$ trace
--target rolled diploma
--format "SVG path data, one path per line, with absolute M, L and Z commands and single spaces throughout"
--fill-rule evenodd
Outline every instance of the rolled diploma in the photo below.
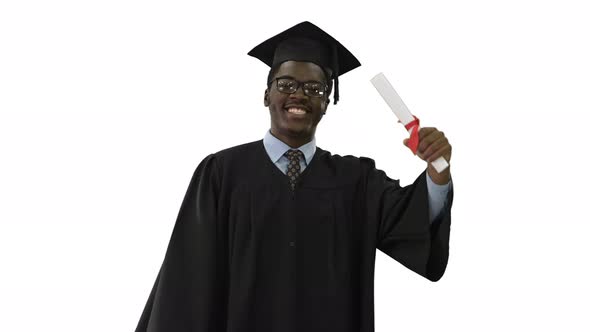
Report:
M 371 82 L 377 90 L 393 112 L 404 126 L 415 119 L 405 104 L 383 73 L 380 73 L 371 79 Z M 449 165 L 447 161 L 441 156 L 432 162 L 431 163 L 436 170 L 440 173 L 446 169 Z M 410 134 L 412 133 L 410 129 Z

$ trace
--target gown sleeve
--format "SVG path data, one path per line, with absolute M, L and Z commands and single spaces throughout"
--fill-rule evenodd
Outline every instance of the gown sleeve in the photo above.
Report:
M 451 208 L 453 197 L 453 188 L 449 190 L 446 203 L 436 220 L 429 222 L 429 207 L 426 177 L 426 171 L 420 174 L 414 183 L 405 187 L 401 187 L 398 180 L 392 180 L 382 170 L 376 169 L 374 161 L 369 158 L 361 157 L 361 161 L 365 169 L 367 198 L 366 209 L 369 222 L 375 226 L 376 236 L 376 248 L 380 250 L 414 272 L 432 281 L 438 281 L 444 274 L 447 264 L 449 252 L 449 241 L 451 217 Z
M 183 201 L 170 239 L 165 257 L 137 326 L 136 332 L 193 331 L 224 331 L 226 322 L 227 290 L 228 271 L 226 262 L 227 246 L 224 226 L 217 218 L 217 210 L 220 182 L 215 155 L 211 154 L 199 164 L 193 175 Z

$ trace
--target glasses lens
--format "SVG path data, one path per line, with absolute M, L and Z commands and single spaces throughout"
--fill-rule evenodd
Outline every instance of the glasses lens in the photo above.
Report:
M 305 83 L 303 88 L 305 93 L 310 96 L 319 97 L 323 96 L 325 90 L 324 89 L 324 85 L 319 82 L 308 82 L 306 83 Z
M 277 87 L 278 91 L 286 93 L 291 93 L 295 92 L 298 86 L 297 82 L 294 80 L 286 78 L 281 78 L 277 80 Z
M 318 97 L 322 97 L 326 91 L 326 87 L 323 83 L 315 81 L 310 81 L 303 84 L 303 91 L 307 96 Z M 287 78 L 280 78 L 276 80 L 277 84 L 277 90 L 283 93 L 291 94 L 296 92 L 299 86 L 299 82 L 293 79 Z

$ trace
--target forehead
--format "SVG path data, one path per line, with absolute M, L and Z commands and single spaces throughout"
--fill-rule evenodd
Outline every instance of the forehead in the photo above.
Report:
M 323 71 L 321 67 L 311 62 L 287 61 L 280 65 L 275 73 L 275 77 L 285 76 L 289 76 L 293 77 L 298 80 L 303 81 L 308 81 L 312 80 L 315 81 L 326 82 L 327 80 Z

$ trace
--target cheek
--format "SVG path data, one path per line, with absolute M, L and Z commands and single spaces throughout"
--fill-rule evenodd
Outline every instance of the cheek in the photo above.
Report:
M 271 94 L 269 98 L 270 103 L 269 105 L 272 111 L 273 110 L 282 110 L 287 98 L 284 94 L 279 95 L 275 94 Z
M 317 106 L 316 107 L 319 112 L 322 113 L 326 110 L 326 106 L 327 106 L 326 100 L 322 100 L 317 102 Z

